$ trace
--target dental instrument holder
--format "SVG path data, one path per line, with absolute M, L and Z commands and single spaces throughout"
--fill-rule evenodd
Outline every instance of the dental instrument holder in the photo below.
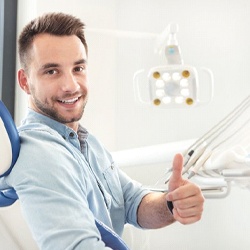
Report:
M 209 85 L 210 91 L 208 100 L 203 101 L 199 100 L 199 80 L 197 71 L 195 67 L 183 64 L 181 53 L 176 36 L 179 27 L 175 24 L 170 24 L 167 30 L 163 32 L 158 41 L 158 50 L 160 54 L 162 51 L 162 43 L 167 43 L 165 50 L 165 56 L 167 61 L 167 65 L 159 66 L 151 68 L 147 76 L 148 85 L 147 87 L 149 94 L 148 98 L 142 98 L 142 86 L 145 82 L 143 75 L 145 70 L 140 70 L 135 73 L 134 78 L 134 91 L 137 99 L 140 103 L 161 108 L 187 108 L 207 104 L 212 100 L 213 94 L 213 73 L 208 69 L 202 66 L 201 70 L 206 73 Z

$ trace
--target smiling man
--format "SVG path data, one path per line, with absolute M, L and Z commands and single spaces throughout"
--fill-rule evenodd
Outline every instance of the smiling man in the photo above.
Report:
M 15 189 L 19 197 L 24 216 L 40 249 L 44 250 L 97 249 L 109 249 L 102 240 L 101 236 L 95 223 L 96 218 L 121 236 L 124 226 L 127 222 L 139 228 L 159 228 L 172 224 L 175 220 L 186 225 L 200 220 L 202 213 L 204 199 L 200 189 L 195 184 L 183 179 L 181 174 L 183 161 L 181 155 L 176 155 L 173 164 L 173 174 L 169 183 L 169 194 L 151 192 L 138 183 L 130 178 L 117 167 L 110 154 L 97 139 L 86 130 L 79 122 L 83 115 L 88 98 L 87 59 L 87 46 L 84 35 L 84 25 L 78 18 L 62 13 L 49 13 L 37 18 L 29 23 L 23 30 L 19 38 L 19 55 L 22 68 L 18 72 L 19 86 L 28 94 L 29 108 L 27 115 L 19 129 L 21 144 L 20 155 L 11 173 L 6 179 L 6 183 Z M 172 202 L 173 210 L 167 206 L 167 201 Z
M 87 86 L 87 58 L 86 51 L 82 42 L 77 36 L 56 36 L 44 33 L 35 36 L 31 47 L 29 51 L 28 60 L 29 61 L 24 64 L 29 65 L 26 70 L 22 69 L 18 71 L 18 77 L 21 88 L 33 98 L 29 98 L 29 105 L 34 111 L 48 116 L 68 126 L 77 131 L 77 124 L 74 123 L 80 120 L 83 114 L 84 109 L 87 102 L 88 91 Z

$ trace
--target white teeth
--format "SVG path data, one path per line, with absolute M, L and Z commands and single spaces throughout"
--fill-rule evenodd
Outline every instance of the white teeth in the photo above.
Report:
M 77 98 L 66 100 L 60 100 L 60 102 L 68 104 L 71 104 L 77 101 L 78 100 L 78 96 Z

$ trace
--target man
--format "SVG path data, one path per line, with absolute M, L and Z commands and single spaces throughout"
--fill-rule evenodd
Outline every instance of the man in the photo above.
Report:
M 137 227 L 146 228 L 159 228 L 169 225 L 175 221 L 185 224 L 191 224 L 201 219 L 204 199 L 199 188 L 181 177 L 183 160 L 181 155 L 176 155 L 173 164 L 173 175 L 169 181 L 169 194 L 151 192 L 132 180 L 117 167 L 111 156 L 94 136 L 90 134 L 78 123 L 84 112 L 88 97 L 87 64 L 87 45 L 84 35 L 84 24 L 78 19 L 70 15 L 59 13 L 51 13 L 42 16 L 29 23 L 23 30 L 19 38 L 19 53 L 21 68 L 18 72 L 18 79 L 20 87 L 27 93 L 29 102 L 28 114 L 19 129 L 19 133 L 21 140 L 21 150 L 18 160 L 11 173 L 6 179 L 9 186 L 14 187 L 19 197 L 24 216 L 40 249 L 109 249 L 101 239 L 99 232 L 95 224 L 95 219 L 101 221 L 121 236 L 125 223 L 130 223 Z M 173 204 L 173 210 L 168 208 L 167 201 Z

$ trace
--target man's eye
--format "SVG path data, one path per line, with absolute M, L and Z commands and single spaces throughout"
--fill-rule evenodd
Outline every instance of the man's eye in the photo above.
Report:
M 52 75 L 57 73 L 57 71 L 53 69 L 54 70 L 50 70 L 46 71 L 46 74 L 51 75 Z
M 83 71 L 85 68 L 86 67 L 80 66 L 75 68 L 74 67 L 74 71 L 79 72 Z

